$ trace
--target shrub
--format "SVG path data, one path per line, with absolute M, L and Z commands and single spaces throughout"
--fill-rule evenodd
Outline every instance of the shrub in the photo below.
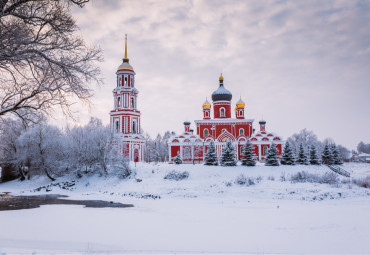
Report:
M 275 179 L 275 177 L 273 176 L 268 176 L 268 178 L 267 179 L 271 181 L 274 181 Z
M 249 186 L 254 185 L 255 185 L 254 179 L 252 178 L 248 178 L 242 174 L 240 174 L 240 175 L 236 177 L 235 182 L 236 184 Z
M 336 184 L 339 182 L 337 174 L 331 172 L 327 172 L 322 175 L 307 173 L 309 172 L 301 171 L 303 172 L 298 172 L 298 173 L 291 176 L 290 180 L 293 182 L 304 182 L 319 183 L 332 184 Z
M 366 188 L 370 188 L 370 177 L 368 176 L 365 178 L 357 179 L 353 179 L 353 183 L 361 187 Z
M 189 176 L 189 172 L 186 171 L 182 172 L 177 171 L 173 170 L 171 171 L 165 175 L 164 179 L 171 180 L 179 181 L 180 180 L 187 179 Z

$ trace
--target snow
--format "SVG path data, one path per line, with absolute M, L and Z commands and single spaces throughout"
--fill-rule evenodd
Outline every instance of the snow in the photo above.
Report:
M 256 167 L 236 166 L 232 167 L 195 165 L 151 164 L 137 164 L 137 179 L 143 180 L 138 183 L 135 179 L 123 180 L 94 176 L 79 178 L 73 191 L 63 190 L 53 185 L 51 193 L 68 195 L 72 199 L 97 199 L 134 204 L 134 208 L 86 208 L 74 205 L 49 205 L 34 209 L 11 211 L 0 211 L 1 226 L 0 237 L 0 253 L 68 253 L 155 254 L 215 254 L 224 253 L 275 254 L 369 254 L 370 222 L 367 215 L 370 210 L 370 190 L 346 183 L 335 185 L 312 183 L 291 183 L 288 177 L 300 171 L 305 171 L 318 174 L 330 171 L 324 166 L 288 166 L 268 167 L 258 163 Z M 45 177 L 39 177 L 25 182 L 15 181 L 0 184 L 0 192 L 10 191 L 14 194 L 45 194 L 45 189 L 34 193 L 35 188 L 51 184 Z M 352 163 L 343 165 L 356 178 L 370 176 L 370 164 L 356 164 Z M 174 181 L 162 179 L 166 174 L 172 170 L 189 172 L 189 179 Z M 234 179 L 241 174 L 255 181 L 255 185 L 243 186 L 236 184 Z M 147 199 L 139 198 L 146 194 L 159 195 L 161 199 Z M 65 177 L 56 181 L 65 181 L 71 178 Z M 288 181 L 280 181 L 283 175 Z

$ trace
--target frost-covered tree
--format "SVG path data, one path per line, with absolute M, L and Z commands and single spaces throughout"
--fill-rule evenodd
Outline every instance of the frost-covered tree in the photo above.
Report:
M 309 163 L 307 155 L 305 151 L 302 143 L 301 142 L 299 149 L 298 157 L 297 159 L 297 163 L 301 165 L 308 165 Z
M 285 146 L 284 147 L 282 156 L 281 160 L 281 164 L 284 165 L 294 165 L 296 164 L 295 160 L 295 156 L 289 142 L 286 142 Z
M 71 14 L 71 6 L 83 7 L 87 0 L 67 0 L 63 1 L 37 0 L 1 0 L 0 6 L 0 116 L 11 116 L 20 118 L 26 123 L 39 120 L 40 114 L 51 115 L 51 107 L 60 107 L 64 113 L 71 114 L 70 107 L 77 99 L 87 102 L 92 96 L 90 85 L 94 81 L 101 84 L 100 71 L 96 63 L 102 60 L 100 49 L 89 47 L 76 32 L 78 28 Z
M 215 145 L 213 141 L 211 141 L 208 147 L 207 152 L 205 156 L 205 165 L 218 165 L 218 160 L 217 158 Z
M 237 162 L 235 158 L 235 149 L 231 141 L 227 141 L 225 145 L 223 146 L 222 151 L 221 160 L 220 164 L 223 166 L 236 166 Z
M 273 143 L 272 143 L 270 148 L 268 149 L 266 158 L 265 163 L 266 166 L 279 166 L 278 154 L 279 152 L 275 144 Z
M 241 160 L 242 164 L 242 165 L 249 166 L 255 166 L 256 164 L 255 157 L 254 159 L 253 149 L 254 149 L 252 144 L 251 143 L 249 139 L 248 138 L 246 145 L 240 148 L 242 148 L 241 154 L 242 158 Z
M 319 165 L 321 164 L 320 161 L 318 153 L 315 145 L 311 145 L 310 149 L 309 153 L 310 151 L 310 158 L 309 160 L 311 165 Z
M 303 144 L 304 148 L 307 148 L 314 144 L 319 149 L 321 149 L 321 142 L 319 141 L 318 140 L 317 136 L 312 131 L 305 129 L 304 129 L 297 133 L 294 134 L 286 140 L 289 142 L 295 154 L 298 155 L 299 151 L 300 144 Z
M 20 149 L 16 156 L 20 159 L 25 158 L 31 159 L 31 163 L 33 169 L 37 169 L 46 174 L 49 179 L 54 180 L 62 170 L 66 162 L 68 164 L 68 158 L 65 154 L 66 150 L 64 146 L 64 136 L 58 128 L 50 125 L 41 124 L 33 127 L 23 133 L 18 139 Z
M 358 153 L 363 153 L 370 154 L 370 144 L 366 144 L 362 141 L 357 145 L 357 149 Z
M 322 152 L 322 163 L 326 165 L 330 165 L 334 164 L 334 160 L 329 144 L 326 144 L 323 151 Z
M 343 164 L 342 156 L 341 155 L 337 148 L 338 147 L 334 144 L 333 143 L 330 147 L 332 155 L 333 155 L 333 158 L 334 164 L 339 165 Z

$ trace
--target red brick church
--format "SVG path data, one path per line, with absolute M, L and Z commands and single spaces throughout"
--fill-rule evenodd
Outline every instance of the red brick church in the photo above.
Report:
M 279 155 L 281 155 L 283 143 L 282 138 L 273 133 L 265 130 L 266 122 L 263 120 L 259 121 L 259 131 L 255 131 L 253 124 L 254 119 L 245 119 L 245 104 L 241 98 L 236 102 L 235 113 L 235 118 L 232 117 L 232 106 L 231 108 L 232 93 L 224 87 L 224 79 L 222 75 L 219 78 L 219 86 L 217 90 L 212 93 L 213 115 L 213 119 L 211 116 L 212 105 L 206 100 L 203 104 L 203 120 L 194 120 L 196 127 L 196 135 L 190 127 L 190 121 L 184 121 L 185 129 L 182 134 L 172 136 L 169 140 L 169 158 L 171 163 L 178 154 L 184 163 L 198 162 L 202 162 L 206 153 L 209 142 L 214 141 L 216 147 L 217 155 L 220 159 L 223 145 L 229 140 L 235 145 L 237 160 L 240 160 L 241 149 L 249 138 L 254 147 L 254 153 L 257 160 L 264 160 L 271 143 L 274 142 L 279 151 Z

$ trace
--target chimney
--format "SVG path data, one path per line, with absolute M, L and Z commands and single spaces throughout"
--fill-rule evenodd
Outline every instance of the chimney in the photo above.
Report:
M 190 132 L 190 126 L 191 122 L 190 121 L 186 121 L 184 122 L 185 132 Z

